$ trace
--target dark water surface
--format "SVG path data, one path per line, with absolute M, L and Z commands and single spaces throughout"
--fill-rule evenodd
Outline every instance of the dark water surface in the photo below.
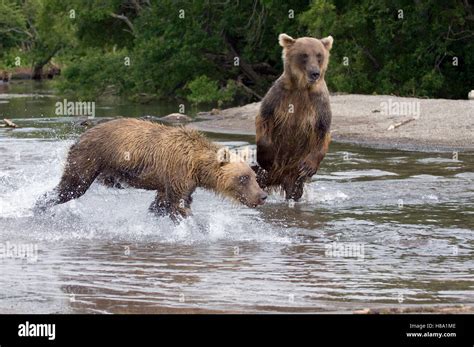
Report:
M 0 115 L 14 119 L 22 128 L 0 130 L 0 313 L 145 312 L 217 311 L 238 312 L 343 312 L 368 307 L 474 303 L 474 233 L 474 161 L 472 153 L 459 153 L 456 161 L 451 153 L 425 153 L 374 149 L 333 143 L 319 173 L 307 187 L 303 201 L 291 205 L 278 195 L 272 195 L 268 204 L 256 210 L 238 206 L 202 190 L 195 192 L 193 207 L 194 216 L 175 228 L 169 220 L 152 218 L 146 211 L 155 193 L 141 190 L 113 190 L 96 184 L 80 199 L 55 207 L 49 216 L 34 217 L 31 208 L 37 197 L 58 183 L 68 147 L 83 127 L 73 125 L 74 118 L 54 116 L 54 103 L 60 99 L 49 96 L 40 97 L 37 93 L 51 94 L 48 90 L 25 84 L 7 90 L 8 95 L 0 95 Z M 177 106 L 168 104 L 133 105 L 125 101 L 97 104 L 97 117 L 154 115 L 161 116 L 177 111 Z M 234 147 L 252 142 L 252 137 L 213 134 L 212 139 Z

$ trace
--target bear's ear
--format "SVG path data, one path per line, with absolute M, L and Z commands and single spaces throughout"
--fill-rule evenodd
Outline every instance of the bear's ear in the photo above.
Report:
M 331 36 L 329 36 L 320 40 L 328 51 L 330 51 L 332 47 L 333 43 L 333 37 Z
M 285 48 L 291 46 L 295 41 L 295 39 L 294 39 L 288 35 L 284 33 L 283 33 L 279 35 L 279 42 L 280 46 L 281 46 Z

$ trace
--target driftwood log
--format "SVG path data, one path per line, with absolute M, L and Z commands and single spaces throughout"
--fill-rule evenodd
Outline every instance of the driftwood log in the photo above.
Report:
M 19 126 L 15 124 L 15 123 L 10 120 L 6 118 L 4 119 L 3 120 L 4 124 L 3 126 L 5 127 L 16 128 Z

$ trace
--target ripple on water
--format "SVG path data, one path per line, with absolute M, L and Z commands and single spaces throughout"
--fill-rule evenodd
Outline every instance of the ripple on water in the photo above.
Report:
M 461 172 L 463 173 L 459 173 L 455 175 L 453 176 L 461 179 L 474 180 L 474 172 Z
M 417 162 L 424 164 L 443 164 L 447 163 L 451 164 L 456 163 L 461 163 L 464 161 L 455 159 L 451 158 L 436 157 L 438 158 L 426 158 L 418 159 Z
M 440 179 L 444 179 L 443 178 L 442 176 L 438 176 L 426 174 L 421 174 L 417 175 L 413 175 L 410 177 L 418 180 L 427 181 L 431 181 Z
M 377 169 L 370 169 L 368 170 L 353 170 L 338 172 L 333 172 L 332 175 L 346 178 L 353 179 L 365 177 L 373 177 L 394 176 L 398 176 L 398 174 L 391 172 L 381 170 Z

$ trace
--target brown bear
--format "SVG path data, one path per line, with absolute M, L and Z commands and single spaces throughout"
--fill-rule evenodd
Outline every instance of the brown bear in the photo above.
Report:
M 197 187 L 206 188 L 250 207 L 255 207 L 264 203 L 267 195 L 258 185 L 254 171 L 245 162 L 226 162 L 219 154 L 219 146 L 212 143 L 197 131 L 180 127 L 170 127 L 147 121 L 123 118 L 100 124 L 86 131 L 70 149 L 63 175 L 59 184 L 52 192 L 47 193 L 37 202 L 36 211 L 43 211 L 47 208 L 82 196 L 98 176 L 105 184 L 114 185 L 118 182 L 137 188 L 157 191 L 156 198 L 150 207 L 151 211 L 159 215 L 168 215 L 175 221 L 190 214 L 191 195 Z
M 279 34 L 279 43 L 283 48 L 284 72 L 273 85 L 263 99 L 256 120 L 257 162 L 260 166 L 254 168 L 257 172 L 257 179 L 262 188 L 280 187 L 285 193 L 286 199 L 292 199 L 296 201 L 302 197 L 304 182 L 317 172 L 322 161 L 328 149 L 330 137 L 331 113 L 328 90 L 324 79 L 333 42 L 332 36 L 321 39 L 306 37 L 295 39 L 285 34 Z

